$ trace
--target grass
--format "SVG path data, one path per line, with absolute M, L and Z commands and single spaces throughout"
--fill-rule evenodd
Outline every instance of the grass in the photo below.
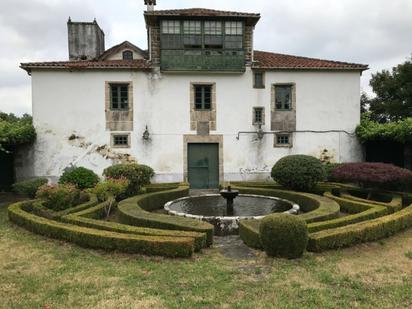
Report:
M 118 254 L 80 248 L 76 246 L 38 236 L 12 225 L 8 220 L 6 208 L 2 205 L 0 212 L 0 308 L 335 308 L 339 307 L 370 308 L 412 308 L 412 258 L 412 229 L 380 243 L 363 244 L 349 249 L 318 254 L 307 253 L 301 260 L 288 260 L 267 258 L 264 253 L 257 251 L 255 257 L 248 259 L 230 259 L 218 248 L 208 249 L 190 259 L 175 260 L 162 258 Z

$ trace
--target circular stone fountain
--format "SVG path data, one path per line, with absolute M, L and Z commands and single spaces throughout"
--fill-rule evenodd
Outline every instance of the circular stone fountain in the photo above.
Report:
M 298 214 L 299 210 L 299 206 L 288 200 L 273 197 L 245 194 L 241 194 L 236 190 L 232 190 L 229 186 L 228 189 L 220 191 L 221 194 L 208 194 L 196 196 L 183 197 L 166 203 L 164 207 L 168 214 L 206 221 L 215 226 L 215 235 L 221 236 L 234 234 L 238 234 L 239 224 L 239 220 L 252 219 L 260 219 L 269 214 L 277 212 L 283 212 L 291 214 Z

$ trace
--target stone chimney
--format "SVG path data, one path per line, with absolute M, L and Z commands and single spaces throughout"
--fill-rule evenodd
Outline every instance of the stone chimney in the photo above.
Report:
M 156 0 L 144 0 L 144 4 L 147 5 L 147 11 L 154 11 L 154 7 L 156 4 Z
M 105 44 L 104 33 L 97 23 L 96 19 L 92 22 L 72 22 L 70 16 L 67 24 L 68 30 L 68 40 L 69 56 L 69 60 L 92 60 L 98 58 L 105 50 Z

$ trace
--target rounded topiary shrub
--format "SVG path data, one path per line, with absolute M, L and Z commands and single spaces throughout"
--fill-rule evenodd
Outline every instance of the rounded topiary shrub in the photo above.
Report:
M 27 196 L 31 198 L 34 198 L 39 187 L 43 185 L 48 183 L 48 179 L 46 178 L 36 178 L 34 179 L 33 179 L 17 182 L 12 186 L 13 192 L 18 193 L 16 194 Z
M 59 180 L 59 184 L 63 184 L 67 183 L 75 185 L 79 189 L 81 190 L 89 188 L 93 188 L 99 181 L 98 175 L 91 170 L 83 167 L 75 167 L 65 170 Z
M 297 216 L 283 213 L 269 215 L 262 219 L 259 229 L 260 241 L 267 255 L 275 257 L 282 257 L 292 259 L 301 257 L 306 248 L 308 241 L 308 232 L 305 221 Z
M 39 188 L 36 194 L 36 198 L 41 199 L 45 207 L 55 211 L 59 211 L 67 209 L 72 207 L 79 203 L 80 195 L 80 190 L 76 188 L 73 184 L 63 184 L 49 185 L 45 184 Z
M 130 163 L 126 164 L 120 164 L 114 165 L 109 167 L 104 170 L 103 175 L 108 178 L 121 179 L 126 179 L 129 183 L 126 195 L 131 196 L 139 193 L 141 189 L 144 185 L 150 184 L 150 179 L 154 176 L 154 172 L 152 168 L 148 166 L 135 163 Z
M 324 167 L 321 161 L 314 157 L 306 155 L 292 155 L 281 158 L 273 167 L 271 175 L 274 180 L 283 186 L 290 189 L 301 191 L 311 191 L 317 182 L 325 180 L 326 176 Z

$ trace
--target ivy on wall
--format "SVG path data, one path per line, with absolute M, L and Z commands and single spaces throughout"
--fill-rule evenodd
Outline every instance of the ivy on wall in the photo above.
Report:
M 368 141 L 379 140 L 387 140 L 394 141 L 402 143 L 412 143 L 412 117 L 406 118 L 403 120 L 385 123 L 380 123 L 370 120 L 368 113 L 362 117 L 360 125 L 356 128 L 356 133 L 359 139 L 363 143 Z
M 16 146 L 33 142 L 36 136 L 36 133 L 32 123 L 32 116 L 25 114 L 22 117 L 18 117 L 13 114 L 9 114 L 0 112 L 0 151 L 6 152 L 6 149 L 14 148 Z

